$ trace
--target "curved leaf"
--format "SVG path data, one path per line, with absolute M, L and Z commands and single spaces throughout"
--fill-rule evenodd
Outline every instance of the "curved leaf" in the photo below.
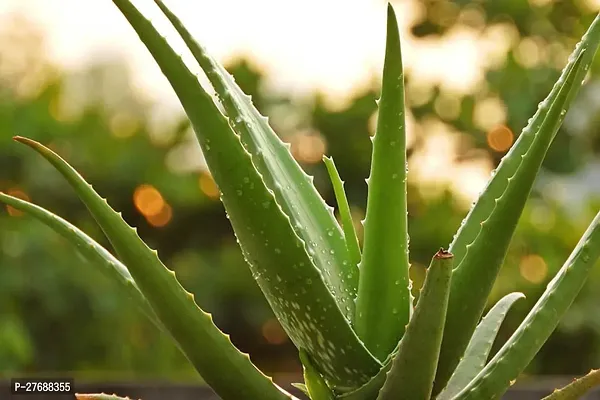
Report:
M 192 36 L 177 17 L 159 0 L 154 0 L 178 32 L 205 73 L 218 95 L 220 101 L 231 120 L 233 129 L 238 133 L 246 149 L 252 154 L 254 164 L 269 189 L 273 191 L 278 203 L 290 218 L 295 231 L 308 245 L 316 267 L 320 270 L 328 287 L 334 295 L 343 313 L 351 320 L 354 315 L 354 302 L 358 280 L 357 263 L 353 263 L 338 224 L 333 215 L 331 207 L 327 206 L 313 184 L 312 179 L 302 169 L 289 152 L 289 145 L 284 144 L 270 127 L 266 118 L 261 115 L 252 103 L 250 98 L 238 86 L 231 75 L 209 55 L 206 51 Z
M 296 235 L 289 217 L 283 212 L 274 195 L 255 168 L 253 160 L 216 106 L 213 101 L 164 39 L 156 31 L 148 20 L 127 0 L 113 0 L 155 59 L 172 85 L 192 123 L 209 168 L 221 193 L 221 198 L 241 247 L 255 278 L 285 330 L 298 349 L 307 351 L 321 372 L 332 386 L 340 388 L 356 388 L 378 372 L 381 366 L 359 340 L 339 307 L 339 303 L 324 283 L 324 278 L 313 262 L 314 250 Z
M 222 332 L 213 324 L 211 316 L 200 309 L 196 304 L 191 293 L 185 291 L 175 277 L 175 273 L 165 267 L 159 259 L 156 251 L 150 250 L 133 229 L 92 188 L 78 173 L 61 158 L 49 149 L 34 141 L 18 137 L 14 139 L 27 145 L 39 153 L 59 171 L 79 196 L 110 241 L 118 255 L 128 267 L 132 277 L 162 323 L 209 386 L 224 399 L 239 399 L 240 391 L 252 397 L 278 400 L 289 399 L 293 397 L 284 392 L 254 366 L 247 355 L 240 352 Z M 231 385 L 231 381 L 235 381 L 237 385 Z
M 462 358 L 444 390 L 436 397 L 436 400 L 450 400 L 476 376 L 485 365 L 497 334 L 506 315 L 514 303 L 518 300 L 525 297 L 525 295 L 517 292 L 508 294 L 496 303 L 480 323 L 477 327 Z
M 483 313 L 487 300 L 504 260 L 506 253 L 519 219 L 547 150 L 564 117 L 566 110 L 586 71 L 587 51 L 581 50 L 565 70 L 564 75 L 557 83 L 558 93 L 551 92 L 551 98 L 542 104 L 544 118 L 541 125 L 536 125 L 535 139 L 525 153 L 512 156 L 519 159 L 520 164 L 514 175 L 504 181 L 506 187 L 503 193 L 493 203 L 493 209 L 484 221 L 477 221 L 479 232 L 473 242 L 466 246 L 467 250 L 460 264 L 454 271 L 445 331 L 436 380 L 434 394 L 443 388 L 459 361 Z M 600 28 L 596 37 L 596 42 L 600 41 Z
M 126 267 L 108 251 L 90 237 L 69 222 L 43 208 L 31 203 L 5 194 L 0 191 L 0 201 L 37 219 L 65 238 L 78 249 L 82 256 L 92 264 L 99 267 L 101 271 L 121 288 L 148 317 L 158 328 L 165 329 L 144 296 L 140 291 Z
M 552 332 L 583 286 L 594 264 L 600 257 L 600 211 L 589 226 L 576 247 L 558 273 L 548 285 L 544 293 L 516 331 L 486 366 L 454 399 L 459 400 L 475 400 L 496 398 L 504 393 L 511 384 L 532 360 Z

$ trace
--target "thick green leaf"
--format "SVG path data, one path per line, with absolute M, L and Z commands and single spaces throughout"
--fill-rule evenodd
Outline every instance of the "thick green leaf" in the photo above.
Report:
M 389 358 L 379 372 L 366 383 L 357 389 L 337 396 L 336 398 L 340 400 L 371 400 L 375 399 L 385 382 L 388 373 L 391 367 L 393 358 Z
M 368 195 L 360 275 L 355 322 L 356 331 L 375 356 L 382 360 L 393 350 L 402 336 L 410 317 L 411 305 L 409 274 L 406 187 L 406 150 L 403 72 L 399 35 L 396 17 L 392 6 L 388 3 L 387 38 L 382 87 L 377 129 L 373 141 L 373 153 L 370 177 L 368 181 Z
M 591 390 L 600 385 L 600 369 L 598 370 L 592 370 L 586 375 L 573 381 L 572 383 L 560 389 L 556 389 L 552 394 L 542 399 L 543 400 L 575 400 L 579 399 Z
M 376 398 L 383 385 L 384 384 L 388 373 L 392 365 L 392 361 L 396 355 L 402 342 L 402 338 L 394 350 L 386 359 L 383 363 L 383 366 L 378 373 L 374 376 L 366 383 L 360 387 L 354 390 L 338 395 L 335 399 L 346 400 L 372 400 Z
M 524 154 L 515 153 L 512 157 L 520 159 L 520 164 L 514 175 L 505 180 L 505 190 L 493 203 L 493 209 L 484 221 L 477 221 L 479 232 L 474 241 L 467 246 L 467 250 L 460 264 L 454 272 L 442 349 L 435 385 L 434 394 L 438 393 L 445 385 L 459 361 L 485 308 L 487 300 L 504 260 L 506 253 L 519 219 L 547 150 L 561 123 L 575 91 L 579 88 L 588 64 L 585 64 L 587 51 L 580 51 L 566 69 L 563 77 L 557 82 L 558 92 L 542 104 L 541 109 L 545 109 L 542 125 L 535 125 L 536 130 L 533 142 Z M 599 34 L 596 41 L 600 40 Z
M 216 106 L 214 102 L 167 43 L 157 32 L 149 21 L 127 0 L 113 0 L 155 59 L 177 94 L 193 126 L 213 177 L 221 193 L 221 198 L 241 247 L 255 278 L 285 330 L 297 347 L 308 352 L 319 370 L 326 378 L 329 384 L 341 390 L 358 387 L 378 372 L 381 365 L 362 344 L 346 319 L 336 300 L 324 282 L 323 274 L 315 267 L 313 260 L 314 248 L 306 244 L 294 231 L 291 220 L 280 207 L 273 192 L 269 189 L 254 165 L 253 160 Z
M 291 387 L 292 386 L 301 391 L 307 396 L 309 396 L 309 393 L 307 388 L 305 384 L 303 383 L 291 383 Z
M 350 209 L 344 189 L 344 183 L 341 179 L 334 162 L 332 158 L 323 156 L 323 160 L 329 174 L 333 187 L 342 223 L 346 245 L 350 255 L 351 261 L 354 265 L 359 265 L 361 258 L 361 252 Z
M 449 249 L 455 256 L 455 266 L 459 267 L 467 251 L 467 246 L 473 242 L 481 230 L 480 223 L 487 219 L 494 209 L 496 201 L 506 189 L 508 179 L 514 175 L 521 164 L 523 156 L 527 153 L 535 138 L 542 136 L 550 136 L 543 140 L 547 143 L 551 143 L 558 130 L 541 130 L 542 125 L 548 116 L 550 106 L 557 98 L 566 80 L 569 72 L 577 59 L 581 56 L 581 67 L 577 72 L 572 84 L 573 89 L 565 100 L 565 109 L 577 94 L 584 78 L 595 56 L 600 40 L 600 16 L 598 16 L 590 26 L 580 42 L 578 43 L 561 75 L 544 101 L 540 103 L 536 112 L 525 127 L 512 147 L 502 160 L 492 176 L 485 189 L 467 215 L 453 239 Z M 561 115 L 558 123 L 562 122 L 565 115 Z M 581 54 L 585 51 L 585 55 Z
M 78 173 L 61 158 L 49 149 L 34 141 L 23 138 L 15 139 L 34 149 L 55 167 L 71 185 L 106 235 L 120 258 L 128 268 L 134 280 L 164 326 L 175 340 L 183 352 L 207 383 L 224 399 L 239 399 L 239 393 L 245 393 L 252 398 L 260 398 L 278 400 L 293 398 L 275 385 L 272 380 L 261 373 L 251 362 L 248 356 L 238 351 L 231 342 L 212 322 L 212 317 L 197 306 L 192 295 L 183 288 L 175 277 L 175 273 L 164 266 L 158 257 L 156 251 L 150 250 L 133 229 L 92 188 Z M 233 380 L 236 384 L 230 385 Z
M 516 301 L 526 296 L 521 293 L 511 293 L 502 298 L 488 313 L 484 319 L 479 323 L 467 348 L 464 355 L 453 374 L 444 390 L 436 397 L 436 400 L 450 400 L 474 378 L 485 365 L 497 334 L 504 319 L 509 310 Z
M 311 400 L 333 400 L 334 396 L 320 373 L 317 371 L 312 362 L 309 355 L 304 351 L 299 351 L 300 359 L 303 366 L 303 371 L 305 386 Z
M 406 333 L 400 342 L 399 349 L 392 362 L 392 366 L 377 399 L 382 400 L 429 400 L 431 393 L 442 339 L 452 273 L 453 257 L 450 253 L 440 250 L 433 258 L 427 272 L 424 285 L 413 315 L 406 329 Z
M 505 392 L 511 384 L 531 361 L 548 338 L 581 289 L 595 263 L 600 257 L 600 211 L 593 220 L 569 258 L 554 278 L 548 285 L 544 293 L 516 331 L 486 366 L 454 399 L 459 400 L 469 399 L 474 400 L 497 398 Z
M 164 329 L 158 318 L 142 293 L 141 293 L 126 267 L 103 247 L 75 226 L 58 216 L 38 206 L 28 202 L 5 194 L 0 191 L 0 201 L 14 208 L 30 215 L 37 219 L 65 238 L 79 250 L 80 254 L 92 264 L 96 266 L 108 277 L 115 282 L 148 317 L 157 327 Z
M 272 190 L 278 203 L 293 222 L 292 226 L 296 232 L 308 245 L 315 265 L 321 272 L 328 287 L 334 295 L 342 311 L 350 321 L 354 315 L 354 302 L 358 281 L 358 270 L 347 249 L 344 238 L 330 207 L 326 205 L 313 184 L 312 179 L 302 169 L 289 152 L 289 145 L 284 144 L 270 127 L 266 118 L 261 115 L 252 103 L 250 98 L 242 91 L 228 72 L 208 54 L 204 48 L 197 42 L 174 14 L 159 0 L 154 0 L 176 29 L 207 76 L 232 123 L 232 127 L 239 135 L 246 149 L 252 154 L 254 164 L 268 188 Z

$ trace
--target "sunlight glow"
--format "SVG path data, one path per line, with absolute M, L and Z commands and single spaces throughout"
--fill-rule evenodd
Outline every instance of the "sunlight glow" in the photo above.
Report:
M 536 284 L 543 282 L 547 275 L 548 269 L 545 260 L 540 256 L 536 254 L 531 254 L 523 257 L 520 262 L 519 267 L 520 273 L 522 277 L 531 283 Z
M 512 131 L 507 126 L 503 125 L 499 125 L 488 132 L 487 136 L 487 140 L 489 147 L 495 151 L 500 152 L 504 152 L 508 150 L 512 145 L 514 140 L 514 135 Z
M 138 210 L 146 219 L 149 224 L 155 227 L 161 227 L 167 225 L 172 217 L 172 209 L 157 189 L 150 185 L 143 184 L 137 187 L 133 196 L 134 204 Z
M 208 197 L 212 199 L 218 199 L 220 194 L 217 186 L 214 180 L 211 175 L 207 172 L 201 172 L 199 179 L 199 185 L 202 192 Z

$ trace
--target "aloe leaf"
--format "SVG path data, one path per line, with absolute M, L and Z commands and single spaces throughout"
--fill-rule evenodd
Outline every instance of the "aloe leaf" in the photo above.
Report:
M 129 397 L 121 397 L 115 394 L 110 395 L 110 394 L 101 393 L 95 394 L 83 394 L 77 393 L 76 395 L 75 393 L 76 400 L 134 400 Z
M 231 125 L 239 135 L 246 149 L 252 154 L 254 164 L 269 189 L 273 190 L 278 203 L 293 222 L 293 227 L 296 232 L 309 246 L 315 265 L 323 274 L 325 283 L 335 296 L 341 309 L 350 320 L 354 317 L 354 304 L 358 282 L 358 271 L 357 266 L 348 250 L 342 233 L 330 207 L 325 203 L 313 184 L 312 178 L 306 174 L 292 156 L 288 145 L 282 142 L 269 125 L 267 118 L 263 117 L 252 103 L 250 98 L 242 91 L 228 72 L 206 52 L 179 20 L 160 0 L 154 0 L 178 32 L 205 73 L 215 90 L 221 103 L 230 119 Z
M 579 399 L 591 390 L 600 384 L 600 369 L 596 370 L 592 370 L 586 375 L 575 380 L 563 388 L 557 389 L 551 394 L 543 398 L 542 400 L 575 400 Z
M 362 258 L 360 266 L 360 276 L 355 319 L 355 329 L 368 348 L 380 359 L 384 359 L 394 348 L 403 334 L 410 317 L 411 300 L 409 286 L 409 274 L 406 187 L 406 145 L 404 111 L 404 90 L 402 61 L 397 21 L 392 5 L 388 4 L 386 52 L 383 73 L 382 93 L 379 105 L 378 125 L 373 141 L 373 153 L 370 177 L 368 181 L 368 194 Z
M 185 290 L 176 279 L 174 272 L 166 268 L 159 259 L 156 251 L 150 250 L 133 229 L 92 188 L 74 169 L 55 153 L 33 140 L 17 137 L 16 140 L 29 146 L 41 155 L 60 172 L 76 192 L 106 235 L 120 258 L 128 268 L 132 277 L 162 323 L 206 382 L 222 399 L 238 399 L 240 391 L 252 397 L 277 400 L 293 398 L 276 386 L 271 379 L 262 374 L 251 362 L 248 356 L 238 351 L 227 336 L 213 324 L 211 315 L 204 312 L 196 305 L 193 295 Z M 231 385 L 231 381 L 235 381 L 237 385 Z
M 323 156 L 323 160 L 331 180 L 340 214 L 346 244 L 351 260 L 354 265 L 359 265 L 361 258 L 361 252 L 350 209 L 344 189 L 344 183 L 341 179 L 334 162 L 332 158 Z
M 371 400 L 375 399 L 385 382 L 388 373 L 392 364 L 391 359 L 386 362 L 379 372 L 366 383 L 360 387 L 352 391 L 337 396 L 337 399 L 342 400 Z
M 117 259 L 104 248 L 90 237 L 69 222 L 43 208 L 26 201 L 10 196 L 0 192 L 0 201 L 37 219 L 68 240 L 71 244 L 75 245 L 83 257 L 96 266 L 107 276 L 121 288 L 129 297 L 148 317 L 157 327 L 164 329 L 160 321 L 144 296 L 140 291 L 126 267 Z
M 372 400 L 376 398 L 383 385 L 384 384 L 388 373 L 392 365 L 392 361 L 396 355 L 402 342 L 402 338 L 397 346 L 390 354 L 383 363 L 383 366 L 378 373 L 367 382 L 358 388 L 351 391 L 340 394 L 335 399 L 344 400 Z
M 512 383 L 531 361 L 548 338 L 581 289 L 595 263 L 600 257 L 600 211 L 591 223 L 574 250 L 520 326 L 487 365 L 479 373 L 454 399 L 458 400 L 473 399 L 489 399 L 496 398 L 505 392 Z
M 450 400 L 475 377 L 484 366 L 487 360 L 488 356 L 501 325 L 506 315 L 514 303 L 518 300 L 526 296 L 521 293 L 511 293 L 502 298 L 487 314 L 477 327 L 463 357 L 457 367 L 444 390 L 436 397 L 436 400 Z
M 392 361 L 392 365 L 377 400 L 426 400 L 430 398 L 441 344 L 453 266 L 453 255 L 441 249 L 433 258 L 427 272 L 423 287 L 413 315 L 399 346 L 398 352 Z
M 480 223 L 488 218 L 495 206 L 496 199 L 502 195 L 506 188 L 508 178 L 514 176 L 522 161 L 522 157 L 527 153 L 535 138 L 539 136 L 550 136 L 545 141 L 551 144 L 558 130 L 541 131 L 542 125 L 548 116 L 550 106 L 557 98 L 572 67 L 581 55 L 581 68 L 577 71 L 572 84 L 572 90 L 565 100 L 565 109 L 577 94 L 588 69 L 594 58 L 600 41 L 600 14 L 594 20 L 571 55 L 568 64 L 562 71 L 561 75 L 544 101 L 540 103 L 536 112 L 521 133 L 509 152 L 505 155 L 482 193 L 467 215 L 453 239 L 449 249 L 455 256 L 455 266 L 459 267 L 467 251 L 467 246 L 475 240 L 481 228 Z M 561 115 L 559 121 L 563 119 L 565 115 Z
M 484 310 L 486 302 L 502 265 L 511 239 L 540 167 L 552 140 L 561 123 L 575 91 L 578 87 L 587 66 L 584 62 L 587 51 L 583 51 L 569 64 L 564 77 L 557 82 L 558 92 L 551 100 L 542 104 L 542 109 L 547 109 L 542 124 L 538 126 L 534 140 L 526 153 L 515 156 L 521 159 L 521 163 L 514 175 L 507 179 L 505 191 L 495 200 L 493 210 L 484 221 L 479 222 L 480 231 L 474 241 L 467 246 L 467 251 L 453 275 L 452 285 L 441 355 L 435 384 L 434 395 L 444 387 L 460 359 Z
M 346 319 L 334 296 L 325 285 L 323 276 L 311 260 L 313 251 L 294 231 L 290 218 L 286 215 L 254 166 L 253 160 L 214 103 L 182 61 L 146 18 L 127 0 L 113 0 L 155 59 L 174 89 L 191 121 L 210 170 L 221 193 L 221 199 L 227 212 L 241 248 L 257 282 L 286 332 L 298 349 L 307 351 L 330 385 L 342 390 L 354 388 L 364 383 L 380 369 L 381 365 L 362 344 Z
M 311 400 L 333 400 L 334 396 L 330 389 L 321 375 L 313 365 L 309 355 L 304 351 L 299 351 L 300 359 L 303 366 L 303 370 L 305 385 Z
M 292 386 L 301 391 L 307 396 L 309 396 L 308 388 L 307 388 L 305 384 L 301 383 L 291 383 L 291 387 Z

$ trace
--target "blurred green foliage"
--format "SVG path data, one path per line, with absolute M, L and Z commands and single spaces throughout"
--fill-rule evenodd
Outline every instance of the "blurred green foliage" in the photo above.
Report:
M 74 223 L 111 249 L 73 192 L 43 161 L 10 141 L 14 134 L 30 137 L 49 145 L 79 170 L 162 257 L 224 331 L 231 334 L 233 342 L 269 373 L 298 372 L 297 352 L 284 335 L 246 267 L 209 175 L 200 168 L 179 171 L 177 162 L 202 159 L 182 112 L 163 123 L 157 122 L 156 107 L 133 90 L 126 68 L 120 60 L 109 60 L 76 72 L 59 70 L 44 56 L 42 36 L 28 21 L 16 17 L 0 33 L 0 190 L 31 199 Z M 75 255 L 67 243 L 36 222 L 4 208 L 0 212 L 0 375 L 7 376 L 27 372 L 68 372 L 85 378 L 116 379 L 155 377 L 176 380 L 195 379 L 195 374 L 168 338 L 158 332 L 101 274 Z M 513 0 L 500 2 L 425 0 L 423 18 L 412 27 L 413 36 L 425 41 L 467 26 L 484 36 L 497 26 L 515 35 L 505 56 L 486 70 L 485 83 L 466 95 L 458 95 L 436 85 L 414 84 L 407 74 L 407 96 L 418 130 L 408 154 L 410 158 L 425 147 L 431 120 L 459 133 L 460 145 L 454 161 L 461 164 L 482 156 L 496 166 L 505 152 L 489 136 L 499 128 L 517 135 L 550 89 L 568 55 L 595 15 L 585 1 Z M 600 181 L 598 154 L 600 150 L 600 57 L 597 58 L 589 81 L 571 110 L 549 153 L 539 183 L 523 215 L 492 300 L 512 291 L 523 291 L 528 297 L 510 313 L 498 340 L 504 341 L 538 298 L 546 284 L 564 262 L 600 204 L 600 198 L 591 192 L 573 192 L 570 183 L 584 181 L 579 187 L 594 187 L 594 177 Z M 334 157 L 358 221 L 363 219 L 370 159 L 370 134 L 379 81 L 351 97 L 343 107 L 331 107 L 319 93 L 302 100 L 265 90 L 265 76 L 248 61 L 238 60 L 227 67 L 242 86 L 298 156 L 328 203 L 335 206 L 335 198 L 320 158 L 322 151 Z M 578 299 L 528 371 L 537 374 L 580 374 L 600 365 L 600 293 L 595 288 L 600 282 L 598 267 Z M 468 209 L 452 190 L 426 191 L 418 181 L 409 185 L 409 224 L 415 294 L 422 283 L 424 267 L 438 248 L 447 245 Z M 482 128 L 480 107 L 490 98 L 499 99 L 506 107 L 505 125 Z M 578 203 L 565 204 L 557 200 L 557 176 Z

